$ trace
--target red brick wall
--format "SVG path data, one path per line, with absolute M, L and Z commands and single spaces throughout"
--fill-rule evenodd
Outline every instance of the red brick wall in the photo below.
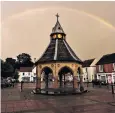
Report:
M 113 69 L 113 64 L 104 64 L 104 69 L 106 73 L 112 73 Z
M 104 64 L 103 67 L 104 67 L 103 72 L 108 73 L 112 73 L 113 69 L 113 64 Z M 99 69 L 99 65 L 96 66 L 96 71 L 99 72 L 100 72 Z
M 96 71 L 98 74 L 99 70 L 99 65 L 96 65 Z

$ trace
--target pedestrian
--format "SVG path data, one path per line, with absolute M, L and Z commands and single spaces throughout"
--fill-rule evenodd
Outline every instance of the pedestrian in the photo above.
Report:
M 14 82 L 15 82 L 13 78 L 12 80 L 12 85 L 14 88 Z
M 94 89 L 94 80 L 92 80 L 92 85 Z
M 89 85 L 89 81 L 87 77 L 87 88 Z
M 23 90 L 23 83 L 25 82 L 21 81 L 21 93 Z
M 101 89 L 101 79 L 99 82 L 99 86 Z

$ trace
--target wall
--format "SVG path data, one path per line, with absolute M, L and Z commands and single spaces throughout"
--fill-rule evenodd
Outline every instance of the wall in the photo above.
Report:
M 30 82 L 33 81 L 33 77 L 35 77 L 37 76 L 33 74 L 35 73 L 31 72 L 19 72 L 19 78 L 18 79 L 20 83 L 22 81 L 22 77 L 30 77 Z M 24 75 L 22 74 L 24 73 Z
M 86 80 L 82 79 L 85 81 L 83 82 L 87 82 L 87 73 L 88 75 L 88 79 L 90 83 L 94 78 L 94 77 L 96 74 L 96 67 L 89 67 L 84 67 L 83 69 L 84 75 L 83 73 L 83 78 L 86 78 L 84 79 Z M 86 69 L 86 68 L 87 68 L 87 72 Z
M 66 66 L 72 69 L 75 76 L 77 76 L 77 71 L 78 67 L 81 67 L 81 65 L 78 65 L 80 64 L 69 62 L 71 63 L 65 63 L 59 62 L 61 63 L 53 63 L 39 64 L 37 67 L 37 74 L 40 78 L 41 73 L 43 68 L 47 66 L 48 67 L 52 69 L 53 73 L 54 76 L 58 76 L 58 73 L 61 68 L 65 66 Z
M 105 73 L 112 73 L 113 69 L 113 63 L 109 64 L 104 64 L 103 67 L 104 68 L 103 71 Z M 100 72 L 99 69 L 99 65 L 96 66 L 97 73 Z
M 113 64 L 113 63 L 110 64 L 104 64 L 103 67 L 104 67 L 103 72 L 100 72 L 99 69 L 99 65 L 97 65 L 97 79 L 100 79 L 102 75 L 103 76 L 105 76 L 107 82 L 108 79 L 109 80 L 110 75 L 112 78 L 112 82 L 115 82 L 114 76 L 115 76 L 114 72 L 112 71 L 114 71 Z M 99 75 L 100 75 L 100 76 L 99 76 Z

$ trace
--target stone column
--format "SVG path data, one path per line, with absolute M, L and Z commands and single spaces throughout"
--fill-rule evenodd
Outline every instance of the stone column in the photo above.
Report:
M 54 76 L 54 79 L 53 88 L 58 88 L 58 76 Z
M 83 78 L 82 74 L 81 76 L 80 74 L 80 91 L 84 91 Z
M 73 86 L 74 88 L 78 88 L 78 81 L 77 76 L 73 76 Z
M 78 88 L 78 78 L 77 71 L 76 70 L 78 69 L 76 69 L 74 70 L 73 81 L 73 88 Z
M 38 77 L 36 79 L 36 87 L 37 89 L 41 89 L 41 79 L 42 78 Z

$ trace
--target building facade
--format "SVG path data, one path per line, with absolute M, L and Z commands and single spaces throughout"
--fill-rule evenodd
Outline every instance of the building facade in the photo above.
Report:
M 75 88 L 79 88 L 78 85 L 78 80 L 79 78 L 81 85 L 82 83 L 82 77 L 83 73 L 82 68 L 82 61 L 78 58 L 69 45 L 66 40 L 66 34 L 64 32 L 63 28 L 62 28 L 58 19 L 59 15 L 55 15 L 57 16 L 57 21 L 55 25 L 52 30 L 52 33 L 50 35 L 50 43 L 47 48 L 46 50 L 38 61 L 36 61 L 36 68 L 37 74 L 36 72 L 38 79 L 38 88 L 42 89 L 44 88 L 41 81 L 45 81 L 45 86 L 46 88 L 50 88 L 52 87 L 56 89 L 57 88 L 65 88 L 65 85 L 67 81 L 72 81 L 72 87 Z M 51 81 L 49 80 L 54 81 L 51 83 L 47 81 Z M 52 84 L 51 86 L 49 85 Z M 81 86 L 83 86 L 82 84 Z
M 20 83 L 21 81 L 28 82 L 35 82 L 36 80 L 36 68 L 34 67 L 35 68 L 31 67 L 20 67 L 18 74 L 19 72 L 19 79 L 18 79 Z
M 95 59 L 88 59 L 90 60 L 86 60 L 84 61 L 82 67 L 83 65 L 83 74 L 84 72 L 83 78 L 83 82 L 92 82 L 93 79 L 95 79 L 96 73 L 96 66 L 94 65 L 93 67 L 92 64 L 93 63 Z
M 111 54 L 105 55 L 97 62 L 96 67 L 97 75 L 97 79 L 104 81 L 106 81 L 108 83 L 115 83 L 115 53 Z

